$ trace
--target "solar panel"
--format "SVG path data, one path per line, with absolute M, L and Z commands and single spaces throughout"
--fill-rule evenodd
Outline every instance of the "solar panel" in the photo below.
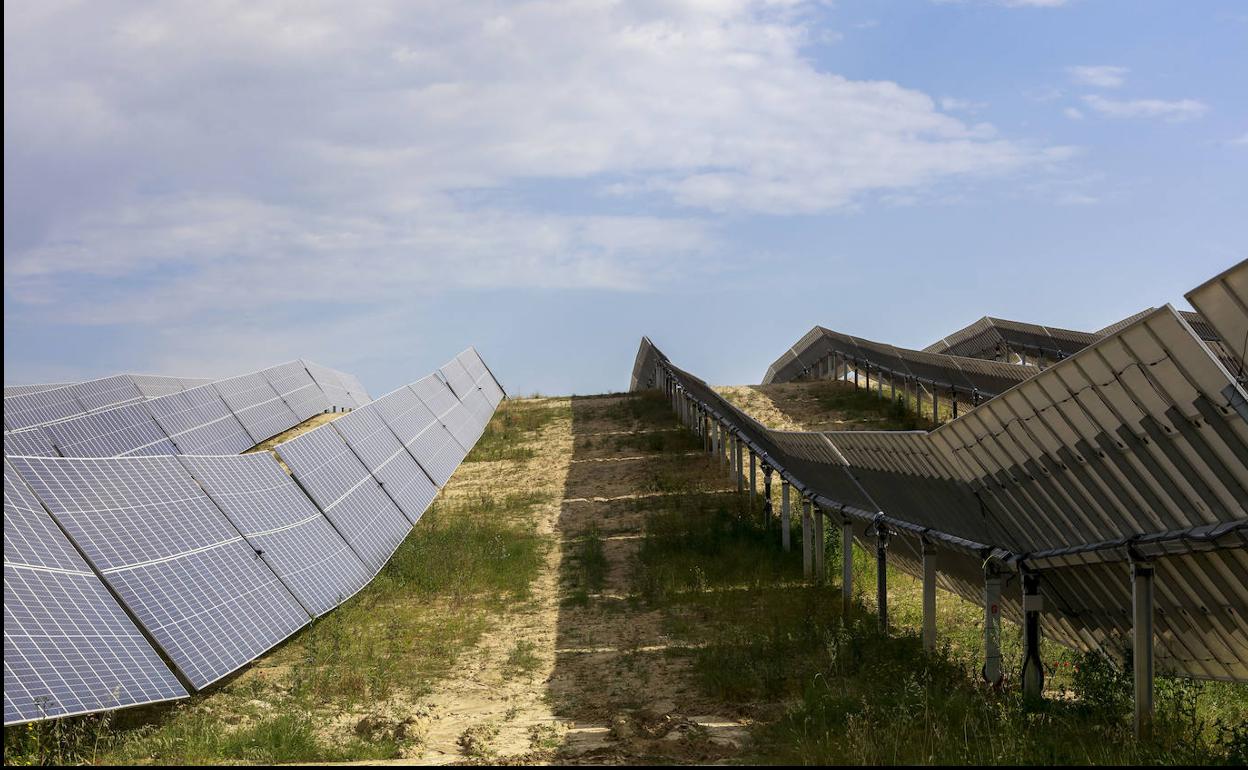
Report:
M 20 395 L 66 387 L 76 383 L 70 382 L 63 382 L 61 383 L 49 383 L 20 385 L 4 386 L 4 397 Z
M 411 388 L 404 386 L 373 402 L 370 406 L 376 408 L 381 416 L 439 487 L 444 486 L 465 455 L 464 450 L 433 412 L 419 399 Z
M 374 572 L 382 567 L 410 530 L 411 524 L 386 494 L 330 423 L 278 445 L 276 451 L 328 519 Z
M 448 384 L 461 401 L 471 392 L 476 390 L 476 382 L 457 358 L 449 361 L 439 369 Z
M 303 361 L 304 366 L 321 390 L 328 401 L 334 407 L 341 408 L 354 408 L 357 404 L 344 385 L 337 371 L 310 361 Z
M 300 362 L 295 361 L 272 367 L 261 372 L 275 391 L 281 395 L 287 405 L 301 422 L 329 409 L 331 404 Z
M 5 432 L 4 437 L 4 455 L 57 456 L 57 452 L 48 436 L 42 428 L 33 428 L 27 430 L 15 432 Z
M 350 396 L 357 408 L 366 405 L 372 401 L 371 397 L 366 390 L 361 382 L 355 375 L 343 372 L 338 372 L 340 381 Z
M 355 594 L 369 581 L 372 573 L 330 523 L 269 454 L 269 452 L 221 457 L 183 456 L 180 460 L 212 499 L 310 614 L 318 617 Z
M 243 666 L 305 625 L 310 617 L 174 457 L 97 459 L 61 458 L 11 458 L 12 462 L 99 573 L 183 675 L 198 690 Z
M 258 444 L 289 429 L 299 423 L 299 419 L 265 377 L 261 372 L 255 372 L 214 383 L 213 387 L 234 413 L 251 437 L 253 444 Z
M 86 412 L 85 408 L 75 397 L 69 386 L 50 390 L 7 397 L 4 400 L 4 421 L 7 428 L 13 430 L 30 427 L 74 416 Z
M 144 398 L 150 399 L 183 391 L 188 388 L 187 380 L 178 377 L 154 375 L 129 375 L 129 377 Z M 193 381 L 197 385 L 208 381 Z
M 496 408 L 505 397 L 505 393 L 484 362 L 474 348 L 469 348 L 457 356 L 457 358 L 471 377 L 486 398 L 492 408 Z
M 146 409 L 142 403 L 121 406 L 47 425 L 45 429 L 64 457 L 105 457 L 125 455 L 150 455 L 177 454 L 177 449 Z
M 415 524 L 432 502 L 437 493 L 437 487 L 431 479 L 390 429 L 377 410 L 370 403 L 329 424 L 340 434 L 356 455 L 408 519 Z
M 464 450 L 464 455 L 474 445 L 480 433 L 476 419 L 456 397 L 447 384 L 435 375 L 430 375 L 413 383 L 409 386 L 442 423 Z
M 145 405 L 155 420 L 172 440 L 182 454 L 202 454 L 207 455 L 238 454 L 252 447 L 255 443 L 223 400 L 211 386 L 207 385 L 151 400 Z
M 4 725 L 125 707 L 186 697 L 186 691 L 60 530 L 13 468 L 6 463 L 4 482 Z
M 87 411 L 94 411 L 116 405 L 143 400 L 143 395 L 127 375 L 115 375 L 109 377 L 78 383 L 68 388 Z

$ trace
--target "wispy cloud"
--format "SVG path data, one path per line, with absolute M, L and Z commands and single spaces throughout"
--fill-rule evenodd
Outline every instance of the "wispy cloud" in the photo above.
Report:
M 1079 85 L 1101 88 L 1117 88 L 1124 84 L 1129 71 L 1127 67 L 1107 65 L 1079 65 L 1066 68 L 1071 81 Z
M 1207 112 L 1208 107 L 1204 102 L 1194 99 L 1184 99 L 1171 101 L 1156 99 L 1138 99 L 1118 100 L 1106 98 L 1098 95 L 1085 95 L 1082 100 L 1091 109 L 1102 115 L 1113 118 L 1155 118 L 1175 122 L 1197 119 Z

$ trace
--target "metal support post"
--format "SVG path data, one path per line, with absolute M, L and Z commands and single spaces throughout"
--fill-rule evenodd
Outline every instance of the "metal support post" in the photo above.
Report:
M 937 629 L 936 624 L 936 580 L 937 576 L 936 563 L 936 546 L 924 537 L 922 544 L 923 602 L 923 648 L 930 653 L 936 650 Z
M 985 614 L 984 635 L 985 662 L 982 673 L 984 680 L 993 687 L 1000 686 L 1003 677 L 1002 658 L 1000 646 L 1001 630 L 1000 598 L 1003 580 L 998 562 L 990 561 L 984 566 L 985 580 L 984 610 Z
M 790 483 L 786 480 L 782 479 L 781 486 L 781 533 L 782 547 L 785 552 L 791 551 L 791 530 L 790 507 Z
M 743 442 L 740 436 L 735 436 L 734 439 L 736 476 L 736 487 L 739 494 L 744 492 L 745 477 L 743 463 L 744 465 L 744 447 Z
M 1138 739 L 1150 735 L 1153 717 L 1154 671 L 1153 637 L 1154 567 L 1150 562 L 1132 561 L 1133 637 L 1132 659 L 1134 672 L 1135 732 Z
M 773 470 L 771 466 L 764 462 L 762 466 L 763 480 L 763 519 L 765 528 L 769 528 L 773 514 L 772 493 L 772 476 Z
M 841 524 L 842 581 L 843 614 L 847 616 L 852 606 L 853 594 L 853 522 L 845 518 Z
M 812 526 L 809 500 L 803 497 L 801 502 L 802 510 L 801 516 L 803 560 L 803 572 L 805 579 L 809 581 L 813 576 L 813 541 Z
M 1042 610 L 1042 597 L 1040 593 L 1040 576 L 1033 572 L 1024 572 L 1022 576 L 1024 632 L 1024 657 L 1022 669 L 1022 684 L 1024 699 L 1031 702 L 1039 701 L 1042 697 L 1044 681 L 1044 671 L 1040 655 L 1040 614 Z
M 883 514 L 877 514 L 874 524 L 876 540 L 877 584 L 877 607 L 880 631 L 887 634 L 889 628 L 888 611 L 887 576 L 887 561 L 886 554 L 890 532 L 887 525 L 883 520 Z
M 757 457 L 752 448 L 749 452 L 749 493 L 748 500 L 749 510 L 752 511 L 755 506 L 755 500 L 757 492 Z
M 824 533 L 825 518 L 822 509 L 812 500 L 811 509 L 814 520 L 815 575 L 816 583 L 821 586 L 826 584 L 826 543 Z

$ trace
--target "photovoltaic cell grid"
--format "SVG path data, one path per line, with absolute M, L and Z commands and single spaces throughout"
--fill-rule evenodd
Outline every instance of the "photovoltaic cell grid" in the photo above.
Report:
M 4 386 L 4 397 L 28 394 L 65 387 L 76 383 L 70 382 L 63 382 L 61 383 L 51 383 L 35 384 Z
M 466 454 L 468 449 L 472 447 L 480 433 L 476 419 L 459 400 L 447 384 L 435 375 L 429 375 L 413 383 L 409 386 L 425 404 L 438 418 L 459 444 Z
M 362 384 L 353 374 L 343 372 L 339 372 L 339 379 L 343 386 L 347 391 L 354 403 L 355 407 L 361 407 L 371 402 L 371 398 Z
M 4 437 L 4 452 L 5 456 L 14 455 L 41 456 L 58 456 L 57 452 L 48 436 L 42 428 L 34 428 L 16 432 L 5 432 Z
M 84 412 L 85 408 L 75 397 L 69 386 L 50 390 L 8 397 L 4 398 L 4 421 L 6 429 L 16 430 L 75 416 Z
M 181 392 L 185 390 L 213 382 L 207 379 L 181 378 L 177 377 L 156 375 L 128 375 L 135 385 L 145 398 L 150 399 Z
M 472 378 L 489 403 L 492 409 L 496 408 L 505 397 L 505 393 L 477 352 L 474 348 L 469 348 L 458 355 L 457 359 Z
M 298 424 L 300 420 L 288 406 L 262 373 L 257 372 L 213 383 L 213 387 L 234 413 L 239 422 L 243 425 L 252 439 L 252 444 L 257 444 Z
M 177 449 L 148 411 L 144 403 L 126 405 L 44 426 L 62 456 L 73 457 L 108 457 L 126 455 L 171 455 L 177 453 Z
M 186 697 L 186 691 L 41 506 L 14 469 L 6 463 L 4 485 L 4 725 L 74 715 Z
M 112 406 L 143 400 L 143 395 L 127 375 L 115 375 L 108 377 L 79 383 L 68 387 L 75 398 L 88 412 L 106 408 Z
M 182 454 L 220 455 L 241 453 L 254 445 L 253 440 L 226 404 L 211 386 L 201 386 L 179 393 L 154 399 L 145 404 L 150 414 L 172 440 Z
M 445 485 L 464 457 L 464 450 L 441 422 L 410 387 L 404 386 L 373 402 L 370 407 L 377 409 L 381 416 L 420 464 L 440 487 Z
M 411 524 L 386 494 L 330 423 L 308 432 L 275 447 L 278 454 L 291 470 L 295 477 L 343 537 L 376 574 L 410 531 Z
M 368 581 L 372 573 L 322 514 L 268 453 L 222 457 L 183 456 L 179 459 L 206 492 L 311 615 L 320 616 L 359 591 Z
M 384 421 L 376 408 L 371 404 L 354 410 L 349 414 L 330 423 L 398 507 L 412 524 L 416 524 L 437 494 L 437 487 Z
M 310 617 L 184 469 L 176 457 L 95 459 L 53 458 L 18 458 L 10 460 L 139 622 L 195 688 L 200 689 L 244 665 L 306 624 Z
M 301 422 L 329 409 L 331 404 L 301 362 L 294 361 L 264 370 L 261 373 L 279 394 Z

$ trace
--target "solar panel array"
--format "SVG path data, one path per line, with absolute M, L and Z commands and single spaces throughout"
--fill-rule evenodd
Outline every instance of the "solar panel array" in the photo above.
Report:
M 87 415 L 107 423 L 91 434 L 82 418 L 6 434 L 5 559 L 5 725 L 185 697 L 184 683 L 197 691 L 231 673 L 358 592 L 385 564 L 467 452 L 442 422 L 441 415 L 460 414 L 466 430 L 479 436 L 489 416 L 469 411 L 439 377 L 423 386 L 437 410 L 421 399 L 413 382 L 373 403 L 358 381 L 318 366 L 316 373 L 294 361 L 224 386 L 205 385 Z M 333 374 L 356 410 L 278 447 L 294 478 L 268 453 L 235 455 L 254 441 L 219 392 L 227 394 L 255 430 L 263 432 L 276 403 L 303 405 L 292 416 L 334 402 L 324 396 L 319 379 Z M 91 450 L 147 427 L 145 413 L 173 448 L 166 456 L 50 457 L 53 438 L 65 448 Z M 92 391 L 98 402 L 124 394 L 126 389 L 105 383 Z M 229 455 L 201 454 L 222 447 Z
M 16 396 L 61 388 L 74 384 L 73 382 L 61 382 L 59 383 L 51 383 L 33 384 L 4 386 L 4 397 Z
M 23 481 L 7 462 L 4 471 L 4 724 L 74 715 L 185 697 L 187 693 Z
M 32 427 L 184 390 L 208 382 L 208 380 L 147 375 L 125 374 L 76 383 L 5 387 L 4 426 L 6 430 L 18 430 Z
M 632 388 L 663 387 L 738 433 L 749 449 L 818 503 L 824 514 L 863 522 L 881 519 L 897 533 L 889 557 L 912 574 L 922 575 L 922 541 L 942 547 L 938 567 L 944 584 L 971 601 L 983 601 L 985 559 L 1041 575 L 1045 633 L 1070 647 L 1119 655 L 1131 631 L 1131 593 L 1127 561 L 1154 558 L 1157 569 L 1156 657 L 1162 670 L 1202 678 L 1248 681 L 1248 411 L 1243 388 L 1182 314 L 1167 306 L 1145 315 L 932 432 L 785 432 L 768 430 L 723 399 L 699 379 L 677 368 L 644 338 L 633 371 Z M 1225 340 L 1248 334 L 1248 270 L 1246 261 L 1191 293 L 1191 299 Z M 1017 580 L 1002 601 L 1006 614 L 1022 618 Z
M 270 383 L 263 373 L 256 372 L 213 383 L 213 387 L 230 408 L 256 444 L 281 433 L 298 424 L 300 420 Z

